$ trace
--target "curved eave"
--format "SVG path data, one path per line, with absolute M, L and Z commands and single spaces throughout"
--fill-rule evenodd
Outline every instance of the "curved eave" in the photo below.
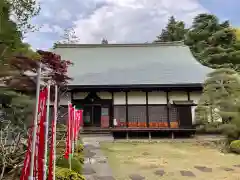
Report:
M 202 90 L 202 84 L 198 83 L 194 83 L 190 84 L 158 84 L 160 85 L 154 84 L 150 84 L 128 85 L 69 85 L 67 86 L 68 90 L 108 90 L 114 91 L 115 90 L 126 90 L 124 91 L 131 90 Z

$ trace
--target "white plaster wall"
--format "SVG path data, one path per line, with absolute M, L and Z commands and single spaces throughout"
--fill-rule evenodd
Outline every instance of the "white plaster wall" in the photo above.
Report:
M 169 99 L 170 103 L 173 103 L 173 101 L 187 101 L 188 99 L 188 97 L 187 92 L 181 91 L 171 91 L 173 92 L 169 92 Z
M 115 92 L 113 97 L 113 101 L 114 105 L 122 105 L 126 104 L 126 99 L 125 92 Z
M 98 92 L 97 95 L 102 99 L 112 99 L 112 94 L 109 92 Z
M 89 92 L 76 92 L 74 93 L 73 94 L 73 99 L 85 99 L 87 97 L 88 93 Z
M 129 92 L 127 93 L 128 95 L 128 104 L 146 104 L 146 92 Z
M 192 115 L 192 124 L 195 124 L 196 123 L 195 116 L 195 111 L 197 106 L 193 106 L 191 107 Z
M 167 101 L 166 92 L 160 91 L 155 91 L 153 92 L 148 92 L 148 104 L 167 104 Z
M 194 100 L 192 101 L 196 104 L 198 104 L 199 101 L 202 93 L 201 91 L 198 91 L 194 92 L 190 92 L 190 100 Z

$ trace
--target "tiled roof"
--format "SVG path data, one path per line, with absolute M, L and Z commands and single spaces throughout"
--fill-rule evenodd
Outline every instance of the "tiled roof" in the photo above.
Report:
M 62 56 L 63 59 L 71 60 L 74 64 L 73 66 L 69 68 L 69 76 L 73 78 L 69 85 L 145 85 L 152 85 L 150 84 L 158 85 L 165 84 L 163 85 L 184 84 L 194 84 L 203 83 L 207 73 L 213 70 L 200 64 L 192 55 L 189 48 L 180 42 L 175 43 L 133 44 L 66 44 L 56 45 L 54 52 Z

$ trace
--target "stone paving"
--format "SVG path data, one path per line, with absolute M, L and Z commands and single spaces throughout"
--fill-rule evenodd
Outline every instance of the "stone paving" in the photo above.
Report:
M 82 139 L 84 146 L 84 158 L 85 156 L 83 171 L 83 175 L 85 176 L 86 180 L 115 180 L 112 173 L 111 169 L 108 164 L 107 162 L 107 158 L 105 157 L 101 151 L 99 143 L 103 141 L 108 142 L 113 142 L 113 138 L 110 136 L 106 136 L 96 137 L 90 136 L 92 137 L 83 137 Z

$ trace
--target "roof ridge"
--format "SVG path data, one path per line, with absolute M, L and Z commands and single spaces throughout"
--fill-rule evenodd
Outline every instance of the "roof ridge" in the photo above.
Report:
M 60 44 L 54 44 L 54 49 L 57 48 L 88 48 L 105 47 L 144 47 L 161 46 L 185 46 L 184 42 L 182 41 L 175 41 L 171 42 L 162 42 L 144 43 L 125 43 L 107 44 Z

